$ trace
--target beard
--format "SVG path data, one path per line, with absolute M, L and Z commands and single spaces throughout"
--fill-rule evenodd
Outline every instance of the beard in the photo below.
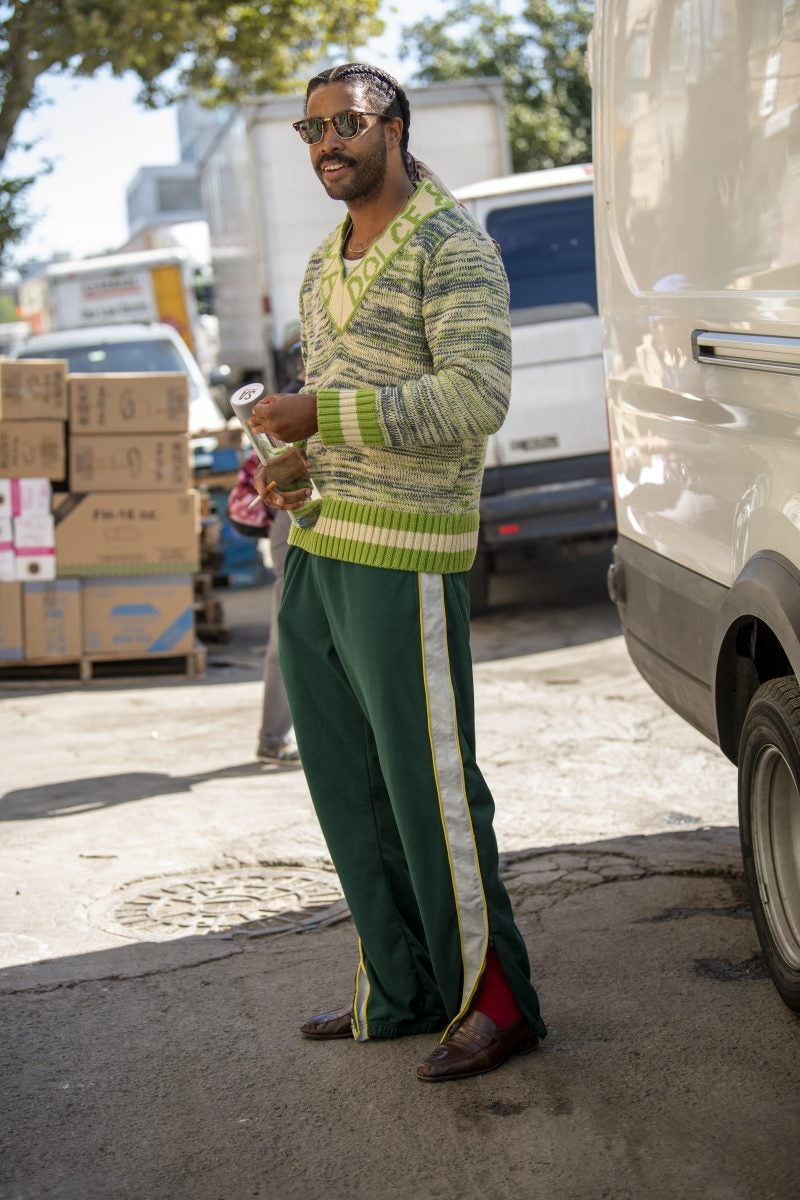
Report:
M 314 168 L 329 196 L 334 199 L 347 202 L 356 201 L 368 201 L 380 192 L 383 185 L 387 169 L 388 155 L 384 139 L 381 137 L 376 140 L 374 147 L 360 157 L 356 158 L 345 153 L 331 153 L 321 160 Z M 335 178 L 331 179 L 322 169 L 326 163 L 341 162 L 352 168 L 345 178 L 340 181 Z

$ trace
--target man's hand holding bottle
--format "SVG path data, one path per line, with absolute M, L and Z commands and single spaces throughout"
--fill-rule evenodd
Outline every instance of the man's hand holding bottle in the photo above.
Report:
M 259 467 L 254 477 L 254 485 L 263 501 L 273 507 L 284 508 L 290 511 L 302 507 L 312 496 L 307 459 L 295 446 L 288 446 L 285 450 L 270 457 L 269 462 Z M 317 430 L 316 395 L 280 394 L 264 396 L 254 407 L 248 422 L 255 433 L 263 433 L 282 442 L 291 442 L 304 439 Z

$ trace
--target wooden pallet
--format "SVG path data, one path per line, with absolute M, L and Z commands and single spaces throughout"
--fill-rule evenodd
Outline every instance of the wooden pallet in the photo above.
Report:
M 225 623 L 224 611 L 221 602 L 215 601 L 211 609 L 204 612 L 195 611 L 195 627 L 198 638 L 204 643 L 229 643 L 231 635 L 230 630 Z
M 205 647 L 199 644 L 191 652 L 182 655 L 136 658 L 107 654 L 84 654 L 78 657 L 63 660 L 41 659 L 14 661 L 0 661 L 0 687 L 21 683 L 44 684 L 72 681 L 87 683 L 108 679 L 135 678 L 168 675 L 192 679 L 200 677 L 205 673 L 206 656 Z
M 239 470 L 213 473 L 200 471 L 193 472 L 193 487 L 198 488 L 207 488 L 208 492 L 219 491 L 230 492 L 237 480 Z
M 214 595 L 214 576 L 211 571 L 202 570 L 194 576 L 194 610 L 195 628 L 198 638 L 203 642 L 216 642 L 225 643 L 230 640 L 230 629 L 226 626 L 223 603 Z

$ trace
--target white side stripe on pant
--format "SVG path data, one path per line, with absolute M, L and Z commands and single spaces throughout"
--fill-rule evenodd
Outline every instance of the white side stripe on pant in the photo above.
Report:
M 476 846 L 467 799 L 456 717 L 456 709 L 449 664 L 443 578 L 439 574 L 420 573 L 419 578 L 423 668 L 425 680 L 430 738 L 443 828 L 450 864 L 459 929 L 463 970 L 462 1006 L 457 1019 L 466 1011 L 483 970 L 488 946 L 488 918 Z
M 356 1041 L 368 1041 L 367 1004 L 370 992 L 370 986 L 364 963 L 363 946 L 359 938 L 359 963 L 356 975 L 356 991 L 353 1009 Z

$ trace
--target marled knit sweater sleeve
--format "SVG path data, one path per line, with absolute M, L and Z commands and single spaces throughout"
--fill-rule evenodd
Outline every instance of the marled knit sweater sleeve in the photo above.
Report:
M 425 269 L 421 316 L 432 361 L 432 372 L 390 386 L 372 387 L 366 382 L 349 389 L 322 389 L 316 394 L 319 429 L 322 443 L 406 447 L 455 444 L 490 435 L 501 427 L 507 412 L 511 381 L 511 348 L 508 305 L 509 289 L 501 259 L 492 241 L 468 228 L 453 233 L 437 250 Z

